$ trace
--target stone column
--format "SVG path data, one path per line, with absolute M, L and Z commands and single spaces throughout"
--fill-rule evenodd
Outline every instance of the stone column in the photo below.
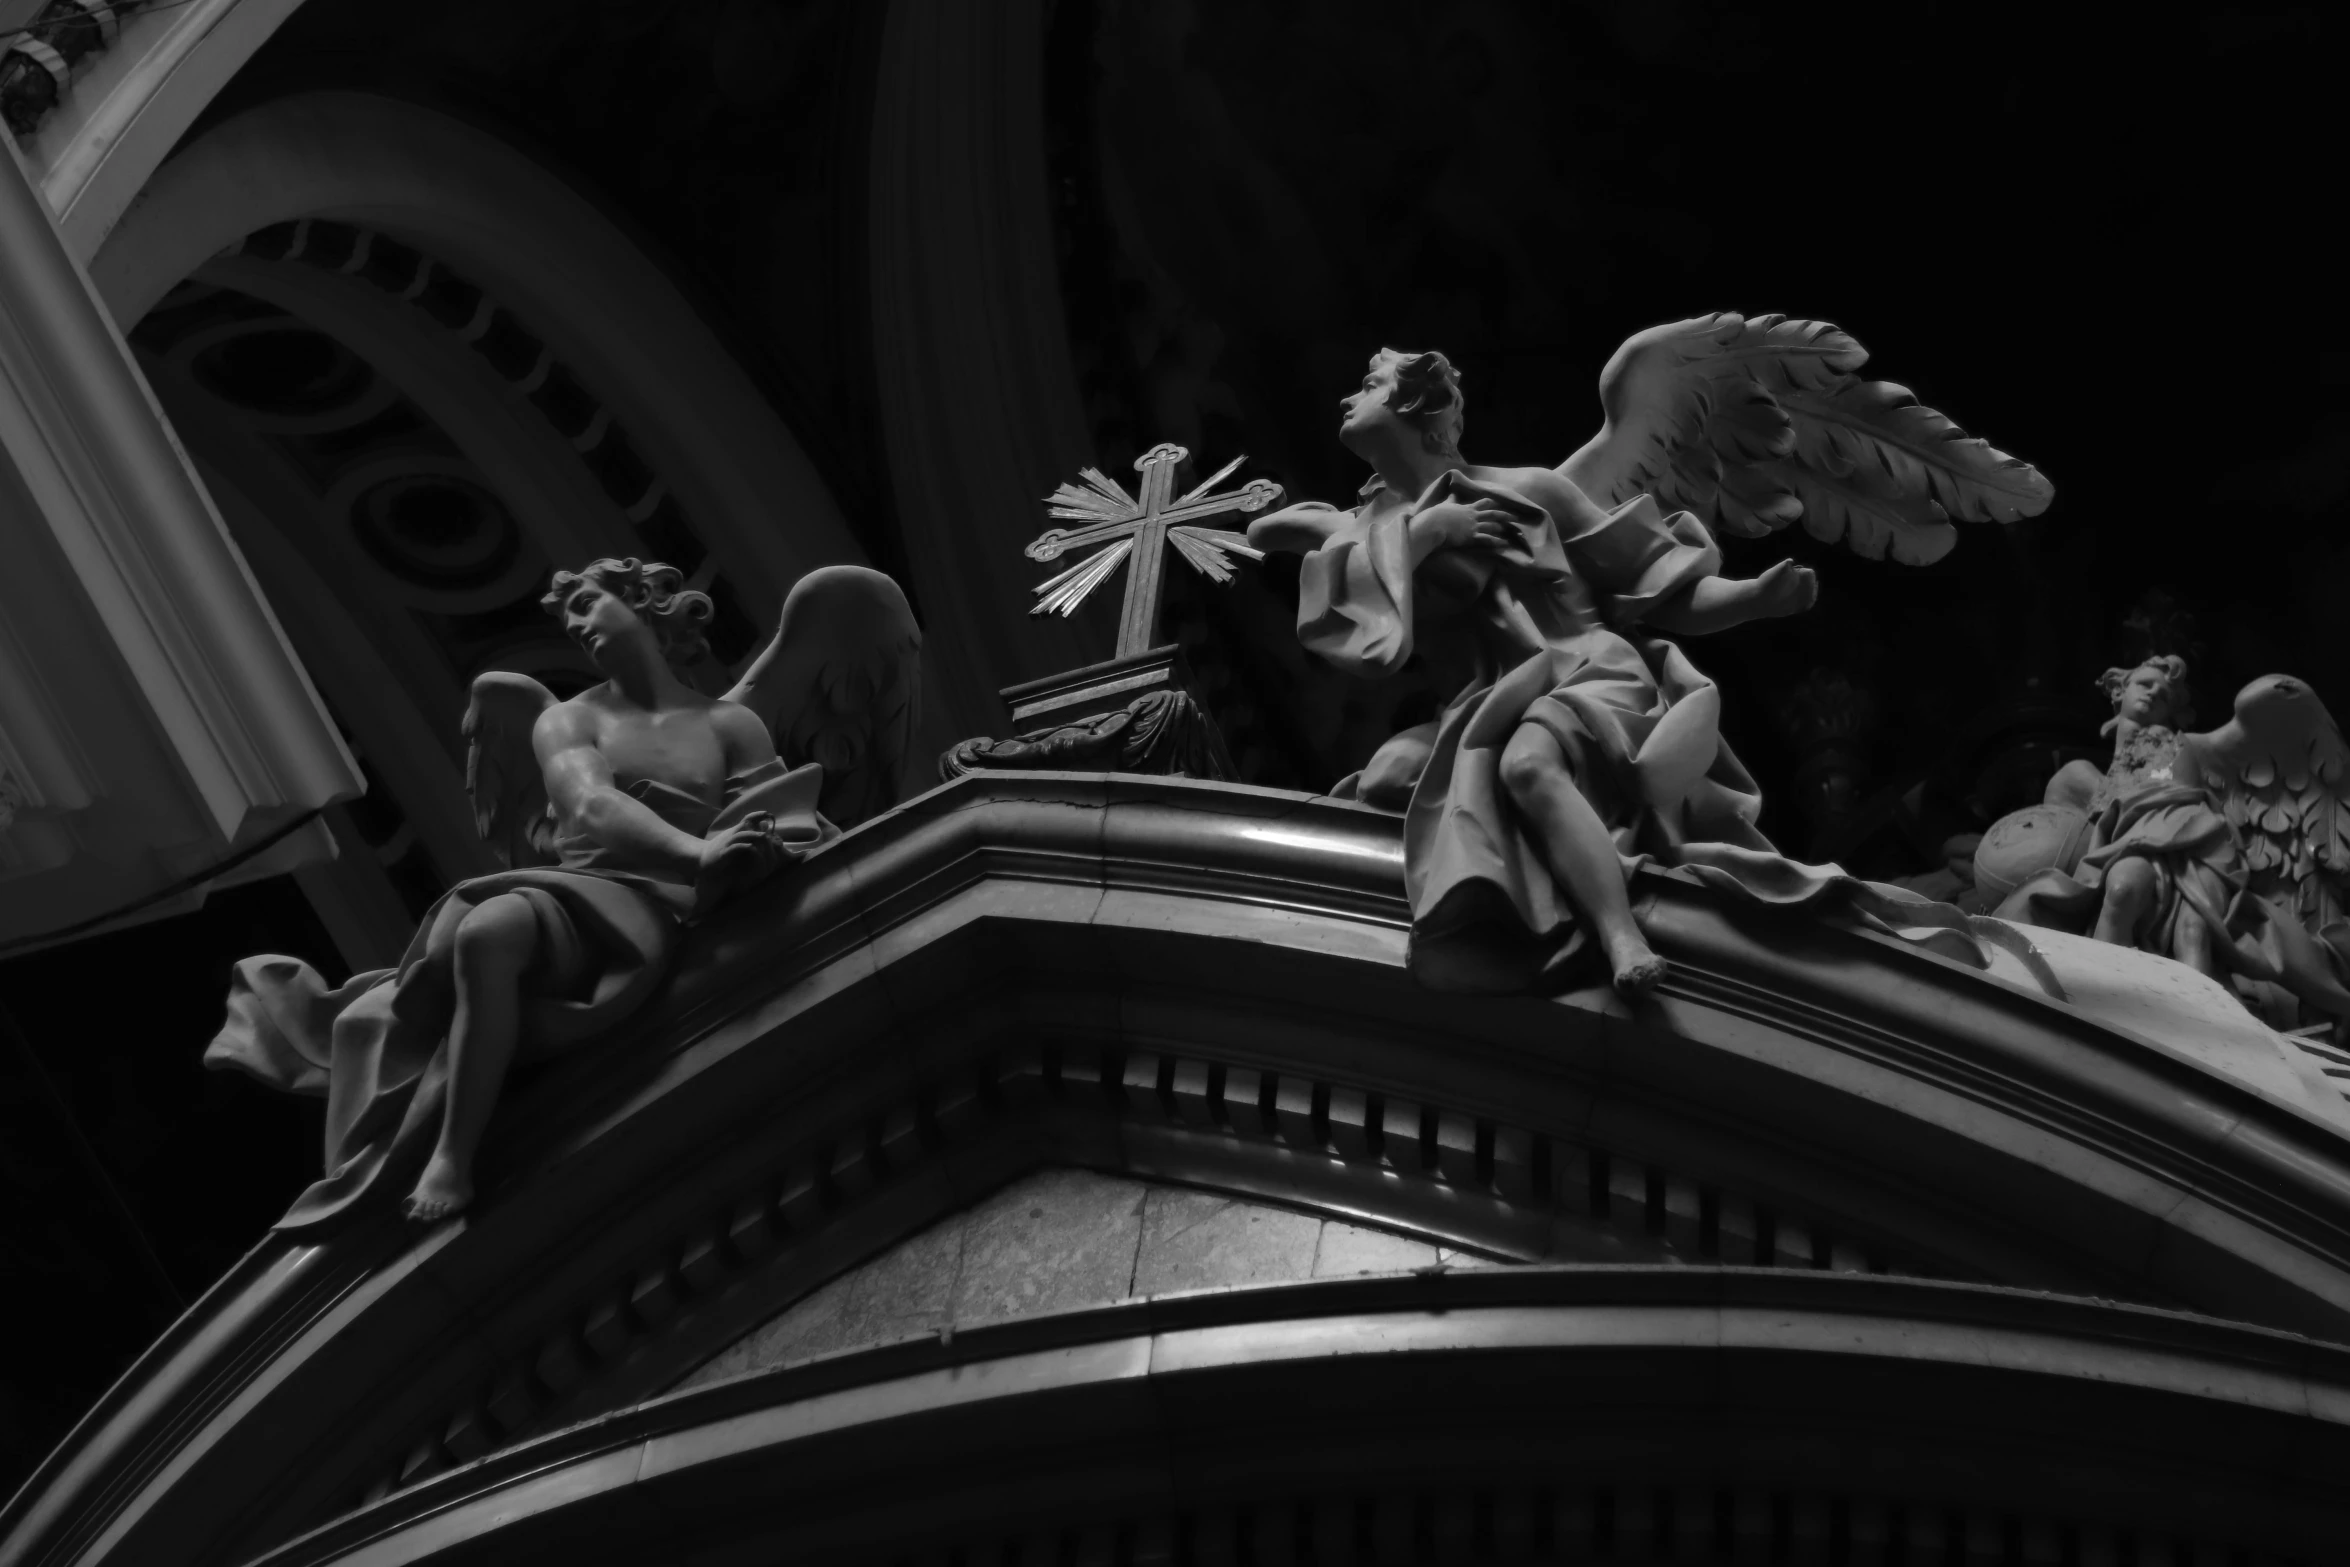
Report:
M 1043 7 L 1040 0 L 895 0 L 885 24 L 873 118 L 870 175 L 871 298 L 878 386 L 892 483 L 926 634 L 929 708 L 961 736 L 1004 731 L 997 687 L 1108 657 L 1067 622 L 1029 619 L 1030 588 L 1048 573 L 1019 552 L 1046 524 L 1040 498 L 1092 459 L 1064 322 L 1054 252 L 1043 129 Z

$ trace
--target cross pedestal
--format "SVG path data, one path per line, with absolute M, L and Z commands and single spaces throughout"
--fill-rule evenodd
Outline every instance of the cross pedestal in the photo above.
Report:
M 982 768 L 1049 768 L 1159 771 L 1228 778 L 1232 770 L 1220 736 L 1194 692 L 1180 650 L 1172 644 L 1154 646 L 1169 548 L 1218 583 L 1232 579 L 1232 557 L 1263 558 L 1234 530 L 1200 525 L 1213 516 L 1260 511 L 1281 498 L 1281 486 L 1261 478 L 1223 495 L 1210 493 L 1246 459 L 1238 458 L 1180 498 L 1172 498 L 1175 472 L 1188 455 L 1183 447 L 1161 443 L 1137 460 L 1140 496 L 1132 496 L 1095 468 L 1081 470 L 1082 484 L 1064 484 L 1046 500 L 1050 516 L 1079 526 L 1049 529 L 1025 549 L 1032 560 L 1053 561 L 1075 548 L 1102 546 L 1038 587 L 1032 614 L 1070 614 L 1122 564 L 1131 561 L 1115 656 L 1101 663 L 1002 689 L 1018 735 L 1010 741 L 966 740 L 942 757 L 941 772 L 950 777 Z
M 1010 709 L 1015 729 L 1024 730 L 1047 724 L 1072 723 L 1124 707 L 1157 690 L 1189 690 L 1189 673 L 1177 644 L 1168 645 L 1003 688 L 999 694 Z

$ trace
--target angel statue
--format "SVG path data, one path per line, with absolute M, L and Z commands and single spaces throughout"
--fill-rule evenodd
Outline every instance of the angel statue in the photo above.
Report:
M 207 1065 L 243 1069 L 278 1088 L 327 1098 L 326 1171 L 277 1225 L 282 1231 L 314 1231 L 410 1181 L 402 1211 L 420 1223 L 456 1214 L 474 1199 L 474 1158 L 510 1065 L 559 1054 L 608 1033 L 643 1005 L 672 965 L 683 931 L 710 911 L 893 803 L 916 721 L 920 633 L 895 582 L 863 567 L 833 566 L 803 576 L 788 596 L 775 637 L 725 696 L 696 691 L 677 671 L 705 657 L 711 599 L 684 586 L 677 568 L 625 558 L 556 573 L 542 603 L 607 679 L 567 701 L 521 673 L 480 674 L 463 724 L 477 828 L 507 869 L 455 885 L 430 909 L 396 968 L 361 973 L 335 988 L 296 958 L 262 955 L 236 964 L 225 1026 L 206 1051 Z
M 2052 927 L 2092 926 L 2097 939 L 2169 955 L 2207 973 L 2219 972 L 2210 944 L 2214 933 L 2178 894 L 2178 878 L 2206 854 L 2233 856 L 2233 832 L 2198 787 L 2180 781 L 2176 771 L 2185 728 L 2193 719 L 2183 658 L 2159 654 L 2132 668 L 2109 668 L 2097 682 L 2114 709 L 2100 733 L 2114 738 L 2114 753 L 2104 769 L 2086 760 L 2068 763 L 2049 781 L 2041 805 L 2012 812 L 1993 825 L 1974 852 L 1974 885 L 2000 900 L 2001 913 L 2020 922 Z
M 1812 571 L 1785 560 L 1751 580 L 1725 578 L 1710 526 L 1753 537 L 1801 518 L 1816 536 L 1847 540 L 1864 555 L 1923 564 L 1948 551 L 1958 520 L 2012 520 L 2042 511 L 2053 490 L 2034 469 L 1971 438 L 1898 387 L 1857 378 L 1866 351 L 1824 323 L 1722 314 L 1651 328 L 1625 342 L 1600 377 L 1604 429 L 1559 467 L 1484 467 L 1463 460 L 1461 376 L 1443 354 L 1382 351 L 1342 406 L 1341 441 L 1375 470 L 1352 511 L 1306 502 L 1257 520 L 1251 545 L 1303 554 L 1298 632 L 1305 646 L 1351 673 L 1386 676 L 1417 653 L 1462 672 L 1459 692 L 1438 719 L 1394 736 L 1338 792 L 1403 812 L 1414 973 L 1440 989 L 1556 988 L 1594 947 L 1619 994 L 1638 999 L 1666 973 L 1629 907 L 1628 879 L 1646 856 L 1773 904 L 1833 901 L 1889 926 L 1936 924 L 1911 896 L 1781 858 L 1758 830 L 1759 792 L 1718 732 L 1719 691 L 1664 634 L 1701 634 L 1810 608 L 1819 591 Z
M 2115 705 L 2116 756 L 2102 774 L 2090 763 L 2072 762 L 2050 782 L 2042 806 L 2010 814 L 1992 827 L 1977 854 L 1977 883 L 2010 888 L 1997 913 L 2019 923 L 2074 930 L 2176 959 L 2232 985 L 2251 1008 L 2276 1026 L 2293 1027 L 2311 1013 L 2341 1029 L 2350 1022 L 2350 751 L 2316 691 L 2292 676 L 2268 675 L 2239 692 L 2230 722 L 2208 733 L 2186 734 L 2185 663 L 2177 657 L 2157 657 L 2129 671 L 2109 669 L 2102 682 Z

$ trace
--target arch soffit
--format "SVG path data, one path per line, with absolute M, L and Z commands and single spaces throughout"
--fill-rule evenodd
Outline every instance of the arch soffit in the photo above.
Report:
M 430 417 L 523 521 L 530 533 L 560 566 L 599 555 L 641 553 L 626 519 L 560 435 L 479 357 L 450 332 L 420 332 L 412 309 L 375 288 L 300 265 L 268 264 L 240 255 L 207 262 L 195 276 L 279 307 L 347 347 Z
M 524 319 L 646 446 L 648 458 L 712 534 L 711 545 L 739 569 L 750 605 L 764 619 L 798 575 L 820 564 L 863 559 L 836 503 L 804 452 L 721 342 L 659 268 L 605 217 L 561 180 L 493 137 L 448 116 L 376 95 L 321 91 L 266 103 L 205 132 L 159 168 L 91 259 L 91 277 L 118 322 L 135 323 L 173 286 L 258 229 L 305 218 L 333 219 L 380 229 L 466 274 Z

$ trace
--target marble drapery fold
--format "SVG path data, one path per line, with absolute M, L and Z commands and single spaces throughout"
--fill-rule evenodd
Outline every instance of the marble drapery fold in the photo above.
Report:
M 399 964 L 330 986 L 308 963 L 278 954 L 245 958 L 233 970 L 226 1023 L 205 1051 L 207 1066 L 245 1071 L 273 1088 L 326 1098 L 325 1175 L 305 1191 L 274 1228 L 297 1235 L 323 1231 L 412 1180 L 430 1152 L 443 1112 L 455 994 L 453 963 L 457 930 L 468 911 L 507 892 L 525 897 L 537 919 L 543 957 L 529 975 L 522 1027 L 524 1059 L 604 1033 L 641 1009 L 671 968 L 684 927 L 703 912 L 691 883 L 616 863 L 589 840 L 557 838 L 558 866 L 512 869 L 459 883 L 429 909 Z M 725 802 L 716 808 L 677 789 L 641 780 L 627 791 L 681 830 L 702 838 L 765 812 L 789 860 L 801 860 L 840 834 L 816 809 L 823 771 L 815 764 L 789 769 L 779 759 L 727 780 Z
M 1648 616 L 1721 568 L 1718 546 L 1691 513 L 1662 514 L 1647 494 L 1607 511 L 1562 484 L 1550 509 L 1527 488 L 1492 474 L 1450 469 L 1410 506 L 1381 511 L 1299 506 L 1288 515 L 1325 535 L 1302 561 L 1299 633 L 1304 645 L 1350 673 L 1381 677 L 1439 643 L 1471 673 L 1438 720 L 1399 734 L 1336 792 L 1403 811 L 1413 973 L 1435 989 L 1489 991 L 1565 988 L 1578 981 L 1591 940 L 1502 781 L 1503 752 L 1522 723 L 1537 723 L 1556 740 L 1578 787 L 1608 828 L 1627 877 L 1652 859 L 1758 905 L 1804 905 L 1919 940 L 1940 953 L 1983 968 L 1987 940 L 2042 968 L 2027 944 L 1946 907 L 1778 854 L 1755 826 L 1761 793 L 1719 732 L 1720 692 L 1673 643 L 1641 629 Z M 1416 511 L 1443 501 L 1485 501 L 1507 514 L 1506 537 L 1487 547 L 1437 550 L 1413 570 L 1407 530 Z

